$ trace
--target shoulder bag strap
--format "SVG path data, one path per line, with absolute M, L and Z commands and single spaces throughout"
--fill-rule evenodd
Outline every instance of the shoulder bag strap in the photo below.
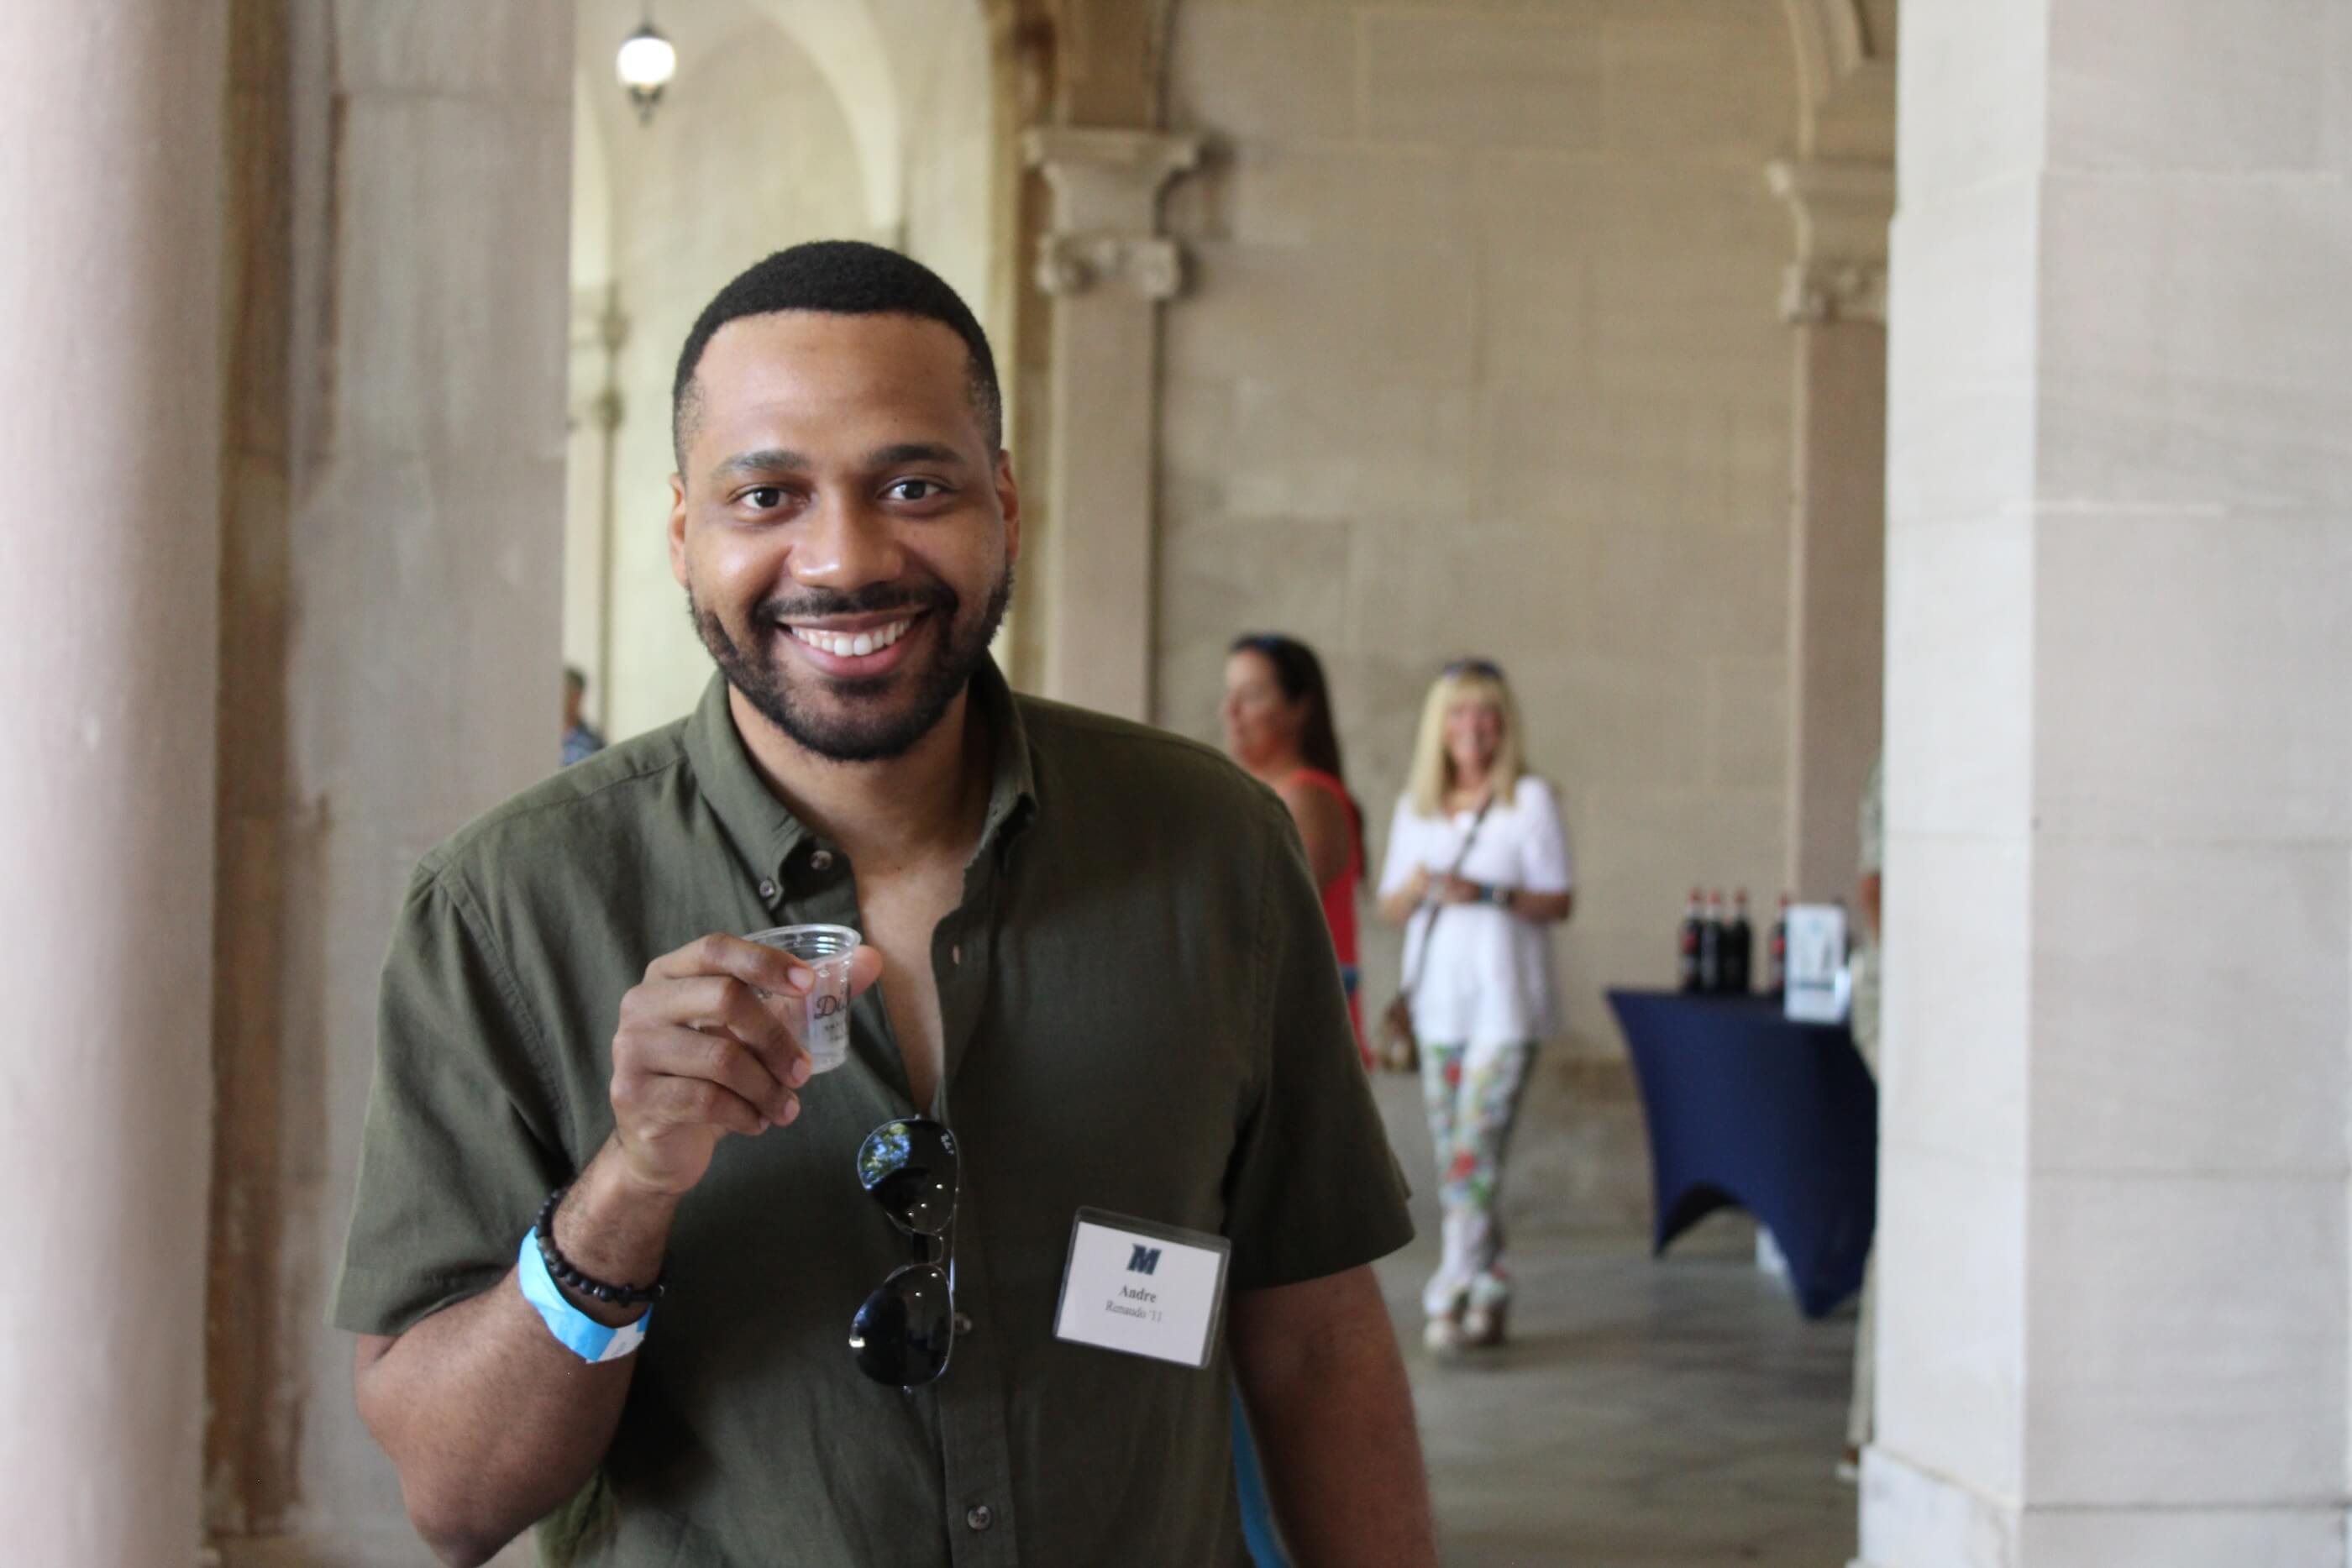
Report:
M 1423 930 L 1423 940 L 1413 974 L 1406 978 L 1401 993 L 1408 998 L 1417 988 L 1421 971 L 1427 962 L 1434 924 L 1447 905 L 1441 903 L 1433 905 Z M 1494 797 L 1490 789 L 1486 801 L 1481 805 L 1456 856 L 1447 873 L 1449 878 L 1459 875 L 1466 861 L 1485 820 L 1494 802 Z

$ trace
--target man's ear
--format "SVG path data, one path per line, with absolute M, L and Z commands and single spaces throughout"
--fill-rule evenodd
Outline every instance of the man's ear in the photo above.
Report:
M 1008 565 L 1018 563 L 1021 538 L 1021 507 L 1018 486 L 1013 474 L 1009 451 L 1000 449 L 995 467 L 994 483 L 1001 511 L 1006 524 L 1006 546 Z

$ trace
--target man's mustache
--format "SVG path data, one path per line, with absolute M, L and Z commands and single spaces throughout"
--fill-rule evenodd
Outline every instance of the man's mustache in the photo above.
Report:
M 756 612 L 759 619 L 771 623 L 904 612 L 942 611 L 951 614 L 960 605 L 960 598 L 944 582 L 925 585 L 877 584 L 846 593 L 825 591 L 803 591 L 772 596 L 761 602 Z

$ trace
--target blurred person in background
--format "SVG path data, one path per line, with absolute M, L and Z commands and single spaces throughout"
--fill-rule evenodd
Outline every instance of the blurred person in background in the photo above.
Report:
M 1448 664 L 1425 700 L 1406 794 L 1397 803 L 1380 884 L 1380 913 L 1406 929 L 1404 968 L 1444 1213 L 1443 1257 L 1424 1292 L 1427 1344 L 1442 1354 L 1502 1343 L 1511 1290 L 1497 1209 L 1503 1163 L 1532 1059 L 1539 1043 L 1561 1028 L 1549 929 L 1572 913 L 1572 868 L 1556 790 L 1527 769 L 1519 710 L 1499 667 L 1483 659 Z
M 1368 1068 L 1359 999 L 1357 897 L 1364 868 L 1360 809 L 1346 787 L 1326 679 L 1318 657 L 1303 643 L 1276 633 L 1254 633 L 1236 639 L 1228 654 L 1221 714 L 1226 750 L 1242 767 L 1280 797 L 1297 823 L 1342 972 L 1360 1051 Z M 1257 1568 L 1286 1568 L 1286 1559 L 1274 1525 L 1245 1417 L 1237 1400 L 1234 1410 L 1234 1452 L 1245 1542 Z
M 603 749 L 606 744 L 603 736 L 586 722 L 583 708 L 587 682 L 584 673 L 576 666 L 566 666 L 564 673 L 563 737 L 562 756 L 562 765 L 568 767 Z
M 1883 756 L 1874 761 L 1864 789 L 1858 825 L 1857 943 L 1852 958 L 1851 1027 L 1854 1042 L 1874 1079 L 1879 1071 L 1881 902 L 1884 826 Z M 1843 1479 L 1858 1480 L 1861 1454 L 1874 1437 L 1874 1262 L 1865 1276 L 1856 1331 L 1853 1372 L 1846 1445 L 1838 1469 Z
M 1276 633 L 1255 633 L 1239 638 L 1229 651 L 1221 715 L 1228 755 L 1280 797 L 1297 824 L 1314 881 L 1319 890 L 1356 1023 L 1360 1050 L 1363 1051 L 1359 983 L 1358 892 L 1365 868 L 1361 809 L 1347 788 L 1325 673 L 1312 648 L 1294 639 Z

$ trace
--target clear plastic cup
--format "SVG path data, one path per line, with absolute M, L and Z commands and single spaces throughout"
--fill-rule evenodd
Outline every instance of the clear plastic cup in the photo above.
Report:
M 810 1055 L 812 1074 L 832 1071 L 846 1060 L 849 1042 L 849 981 L 854 954 L 863 939 L 857 930 L 836 925 L 800 925 L 750 933 L 744 939 L 791 954 L 807 967 L 815 976 L 806 996 L 806 1016 L 801 1041 Z

